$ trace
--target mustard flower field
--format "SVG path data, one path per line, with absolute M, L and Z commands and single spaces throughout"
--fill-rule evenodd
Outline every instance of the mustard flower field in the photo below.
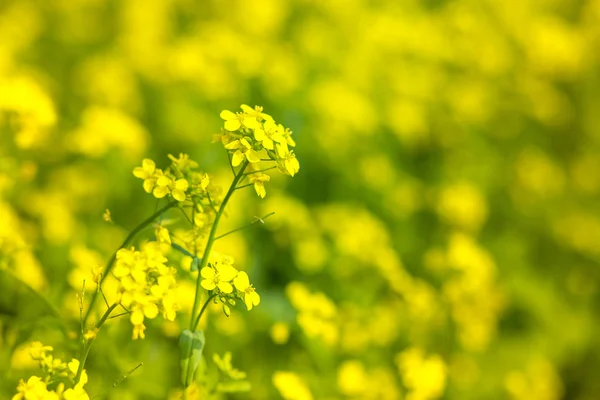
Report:
M 0 399 L 25 400 L 218 400 L 222 399 L 295 400 L 600 400 L 600 0 L 250 0 L 0 0 Z

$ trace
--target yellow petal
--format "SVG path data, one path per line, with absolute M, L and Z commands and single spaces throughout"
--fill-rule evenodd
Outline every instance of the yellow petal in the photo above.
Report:
M 130 322 L 134 325 L 139 325 L 143 323 L 144 319 L 144 314 L 139 310 L 133 310 L 130 317 Z
M 154 173 L 156 167 L 154 161 L 150 159 L 144 159 L 142 162 L 142 166 L 144 170 L 148 172 L 150 174 Z
M 244 153 L 243 153 L 239 150 L 235 152 L 232 157 L 232 166 L 235 167 L 239 166 L 244 159 L 245 158 Z
M 148 193 L 151 193 L 154 187 L 155 183 L 156 182 L 152 179 L 146 179 L 143 184 L 143 186 L 144 190 Z
M 213 280 L 203 280 L 201 281 L 201 285 L 204 289 L 208 290 L 212 290 L 215 289 L 216 286 Z
M 233 292 L 233 288 L 230 283 L 226 282 L 219 282 L 217 286 L 218 286 L 222 293 L 231 293 Z
M 259 128 L 254 130 L 254 136 L 257 141 L 261 141 L 264 140 L 265 136 L 266 136 L 264 130 L 263 130 Z
M 233 120 L 229 120 L 224 123 L 224 128 L 229 131 L 237 131 L 241 126 L 241 124 L 239 120 L 237 119 Z
M 242 271 L 240 271 L 237 276 L 234 280 L 234 284 L 236 288 L 240 291 L 244 291 L 248 288 L 249 284 L 249 278 L 246 272 Z
M 210 279 L 208 280 L 214 279 L 215 276 L 215 272 L 213 268 L 209 267 L 204 267 L 201 271 L 201 276 L 206 279 Z
M 235 114 L 232 112 L 228 110 L 224 110 L 220 113 L 220 117 L 225 120 L 232 120 L 237 118 Z
M 249 162 L 254 163 L 260 162 L 261 159 L 260 158 L 259 153 L 252 149 L 249 149 L 249 150 L 245 152 L 246 158 L 247 158 Z
M 153 195 L 157 198 L 161 198 L 165 197 L 168 193 L 169 192 L 167 187 L 155 187 L 153 191 Z
M 141 167 L 135 167 L 133 171 L 133 175 L 138 178 L 145 179 L 147 175 L 146 171 Z
M 253 117 L 247 117 L 245 118 L 244 119 L 244 125 L 249 128 L 254 130 L 260 127 L 260 125 L 257 120 Z

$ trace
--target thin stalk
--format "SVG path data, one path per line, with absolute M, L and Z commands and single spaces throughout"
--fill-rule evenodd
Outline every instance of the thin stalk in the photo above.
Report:
M 244 160 L 239 170 L 235 175 L 231 184 L 216 214 L 207 242 L 198 270 L 201 271 L 207 264 L 214 241 L 219 222 L 228 202 L 232 195 L 238 183 L 243 176 L 244 170 L 248 165 L 248 161 Z M 201 282 L 202 278 L 199 272 L 197 279 L 194 303 L 191 315 L 190 326 L 190 331 L 195 331 L 199 318 L 197 321 L 194 316 L 197 314 L 201 295 Z
M 203 306 L 200 312 L 193 325 L 195 330 L 200 321 L 202 316 L 211 300 L 212 300 L 218 295 L 216 294 L 212 294 L 206 301 Z
M 235 188 L 235 190 L 242 189 L 247 187 L 252 186 L 255 184 L 253 183 L 248 183 L 250 184 L 246 184 Z
M 79 365 L 74 381 L 75 385 L 78 383 L 81 377 L 85 364 L 88 355 L 91 348 L 91 345 L 94 339 L 92 338 L 83 344 L 81 351 L 79 361 Z M 99 321 L 94 325 L 95 329 L 99 330 L 100 328 L 105 322 L 109 317 L 111 312 L 119 305 L 119 303 L 115 303 L 109 307 Z
M 244 173 L 244 175 L 251 175 L 255 173 L 263 172 L 271 170 L 277 168 L 277 166 L 273 166 L 263 169 L 253 171 Z
M 119 247 L 112 255 L 105 267 L 99 284 L 100 287 L 107 276 L 108 276 L 110 271 L 116 260 L 116 255 L 119 249 L 126 247 L 134 239 L 135 235 L 145 228 L 146 226 L 150 224 L 158 217 L 171 208 L 177 205 L 178 201 L 172 201 L 158 210 L 132 230 Z M 97 297 L 97 290 L 91 297 L 90 303 L 83 320 L 84 325 L 85 325 L 90 315 Z
M 275 214 L 276 213 L 272 212 L 260 218 L 256 217 L 254 218 L 258 218 L 254 221 L 241 227 L 237 228 L 226 233 L 218 236 L 214 239 L 215 241 L 226 236 L 236 232 L 247 228 L 259 222 L 264 223 L 264 220 L 269 217 Z

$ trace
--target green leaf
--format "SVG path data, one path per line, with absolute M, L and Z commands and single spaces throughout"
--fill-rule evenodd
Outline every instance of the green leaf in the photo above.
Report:
M 184 387 L 188 387 L 194 380 L 196 371 L 202 359 L 202 354 L 205 343 L 205 336 L 202 330 L 193 332 L 186 329 L 181 333 L 179 342 L 180 352 L 181 381 Z
M 185 255 L 190 257 L 194 257 L 194 255 L 193 255 L 184 248 L 179 245 L 175 243 L 173 243 L 172 242 L 171 247 Z

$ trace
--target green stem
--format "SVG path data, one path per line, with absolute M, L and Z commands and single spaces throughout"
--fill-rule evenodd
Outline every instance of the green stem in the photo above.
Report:
M 235 188 L 235 190 L 241 189 L 247 187 L 252 186 L 255 184 L 253 183 L 248 183 L 250 184 L 246 184 Z
M 260 218 L 256 217 L 257 219 L 251 223 L 247 224 L 243 226 L 230 231 L 224 234 L 218 236 L 214 239 L 215 241 L 224 237 L 231 234 L 249 227 L 259 222 L 264 223 L 264 220 L 269 217 L 275 214 L 275 212 L 272 212 Z
M 138 233 L 169 209 L 177 205 L 179 201 L 172 201 L 158 210 L 132 230 L 120 246 L 112 255 L 105 267 L 99 284 L 100 287 L 109 274 L 110 271 L 116 260 L 117 251 L 128 246 L 135 236 Z M 90 303 L 82 323 L 85 325 L 90 315 L 97 297 L 98 291 L 95 291 L 91 298 Z
M 273 166 L 263 169 L 253 171 L 249 172 L 247 172 L 243 175 L 251 175 L 255 173 L 258 173 L 268 171 L 277 168 L 277 166 Z
M 78 383 L 81 377 L 85 364 L 88 355 L 91 348 L 91 345 L 94 339 L 92 338 L 83 344 L 80 355 L 79 361 L 79 365 L 74 381 L 75 385 Z M 95 329 L 99 330 L 100 328 L 105 322 L 109 317 L 111 312 L 119 305 L 119 303 L 115 303 L 109 307 L 99 321 L 95 325 Z
M 206 246 L 198 270 L 199 272 L 206 266 L 214 241 L 219 222 L 228 202 L 236 188 L 236 186 L 243 176 L 244 170 L 248 166 L 248 162 L 246 159 L 242 164 L 240 169 L 235 176 L 216 214 L 214 222 L 211 228 Z M 199 318 L 195 319 L 195 315 L 197 314 L 201 295 L 201 282 L 202 278 L 200 273 L 198 273 L 194 303 L 191 315 L 190 326 L 190 331 L 195 331 Z
M 195 321 L 193 324 L 193 330 L 195 330 L 200 321 L 202 316 L 211 300 L 215 298 L 217 295 L 216 293 L 209 296 L 209 297 L 204 304 L 200 312 Z

